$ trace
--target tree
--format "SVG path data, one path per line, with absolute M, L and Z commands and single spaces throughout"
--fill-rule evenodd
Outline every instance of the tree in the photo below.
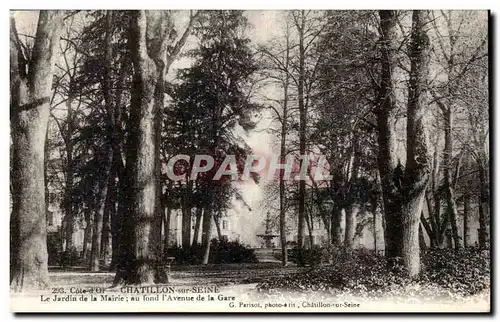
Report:
M 14 19 L 11 20 L 10 39 L 10 59 L 11 95 L 10 100 L 12 117 L 11 121 L 13 145 L 13 174 L 12 178 L 13 188 L 13 210 L 11 216 L 11 276 L 10 280 L 11 288 L 17 291 L 46 288 L 49 282 L 47 263 L 45 201 L 44 172 L 44 151 L 49 111 L 53 70 L 57 55 L 56 50 L 59 44 L 63 12 L 59 11 L 40 11 L 34 46 L 31 52 L 27 52 L 20 42 L 15 25 Z
M 429 12 L 424 10 L 413 10 L 411 38 L 409 46 L 409 54 L 411 65 L 409 80 L 407 114 L 407 156 L 406 167 L 404 171 L 402 198 L 402 237 L 401 250 L 402 263 L 410 276 L 417 275 L 420 271 L 419 227 L 425 193 L 429 179 L 431 166 L 427 128 L 425 119 L 430 45 L 430 40 L 427 34 L 429 16 Z
M 268 77 L 276 81 L 271 83 L 283 88 L 283 99 L 273 100 L 279 107 L 277 108 L 270 104 L 269 108 L 274 112 L 274 116 L 280 124 L 279 136 L 280 140 L 280 163 L 285 165 L 287 153 L 287 136 L 291 121 L 291 108 L 289 102 L 291 77 L 290 76 L 292 72 L 290 67 L 291 57 L 290 57 L 293 45 L 291 42 L 291 28 L 288 17 L 285 16 L 284 23 L 284 47 L 277 50 L 284 53 L 282 55 L 274 53 L 268 48 L 261 48 L 264 55 L 270 62 L 265 62 L 266 67 L 263 70 L 269 70 Z M 286 182 L 284 177 L 285 171 L 280 169 L 279 180 L 279 229 L 282 257 L 281 261 L 283 266 L 287 265 L 288 260 L 286 234 L 286 213 L 287 209 L 286 200 Z M 276 42 L 274 39 L 271 43 L 275 46 Z M 271 101 L 270 97 L 266 99 Z
M 400 221 L 399 199 L 397 190 L 398 180 L 401 180 L 401 171 L 396 158 L 396 134 L 394 126 L 396 118 L 396 100 L 394 78 L 395 80 L 395 68 L 397 60 L 397 12 L 390 10 L 379 10 L 380 22 L 380 54 L 381 52 L 380 63 L 381 68 L 380 75 L 380 84 L 378 87 L 378 102 L 375 112 L 377 119 L 378 143 L 378 165 L 381 181 L 386 222 L 385 236 L 386 254 L 389 258 L 394 258 L 399 256 L 398 251 L 398 245 L 400 245 L 402 240 L 402 229 Z
M 103 174 L 99 191 L 98 202 L 98 208 L 95 214 L 93 223 L 94 225 L 93 230 L 90 266 L 90 271 L 99 271 L 101 255 L 101 245 L 103 226 L 105 211 L 111 207 L 106 201 L 109 199 L 108 190 L 109 188 L 113 189 L 114 183 L 114 179 L 111 175 L 112 164 L 113 160 L 113 152 L 115 120 L 114 108 L 120 108 L 120 105 L 115 106 L 112 100 L 111 77 L 112 48 L 111 45 L 113 15 L 111 9 L 106 12 L 105 42 L 104 40 L 105 49 L 104 74 L 102 80 L 102 88 L 106 113 L 105 118 L 106 129 L 105 134 L 105 147 L 100 168 Z M 109 217 L 109 209 L 107 213 Z
M 344 242 L 344 246 L 348 249 L 353 247 L 358 225 L 357 218 L 361 216 L 368 200 L 366 196 L 372 188 L 370 182 L 374 182 L 377 176 L 373 169 L 376 165 L 375 157 L 376 145 L 375 127 L 373 117 L 370 113 L 373 108 L 374 92 L 371 79 L 376 71 L 373 53 L 376 42 L 376 35 L 371 29 L 370 12 L 331 12 L 327 14 L 328 23 L 320 39 L 317 50 L 322 53 L 318 62 L 316 88 L 311 99 L 312 113 L 311 122 L 314 126 L 308 143 L 317 149 L 326 157 L 332 179 L 329 183 L 322 183 L 323 189 L 327 186 L 328 194 L 320 193 L 321 189 L 313 185 L 318 200 L 326 197 L 332 206 L 331 212 L 328 216 L 330 225 L 324 220 L 329 229 L 332 243 L 339 246 Z M 345 217 L 345 235 L 343 239 L 341 228 L 342 217 Z
M 193 162 L 183 164 L 180 174 L 186 175 L 186 183 L 179 183 L 181 208 L 184 216 L 183 226 L 191 230 L 191 210 L 195 205 L 196 196 L 203 206 L 203 214 L 201 236 L 204 253 L 203 264 L 208 262 L 213 217 L 225 212 L 229 206 L 232 196 L 238 196 L 238 190 L 232 183 L 232 177 L 227 175 L 213 179 L 218 169 L 228 155 L 235 155 L 238 169 L 242 169 L 246 156 L 252 152 L 244 140 L 233 133 L 237 127 L 245 131 L 251 130 L 255 125 L 252 119 L 253 115 L 260 107 L 250 101 L 252 94 L 252 75 L 256 69 L 252 53 L 248 45 L 249 40 L 243 34 L 247 22 L 240 11 L 210 11 L 204 13 L 193 32 L 199 39 L 199 47 L 192 52 L 195 60 L 192 67 L 181 71 L 179 75 L 180 84 L 174 89 L 172 106 L 167 113 L 167 136 L 172 138 L 167 151 L 171 156 L 179 153 L 189 155 L 192 161 L 197 153 L 213 156 L 215 168 L 194 178 L 188 179 Z M 189 247 L 187 233 L 183 246 Z M 188 181 L 196 179 L 195 183 Z
M 377 112 L 377 125 L 379 137 L 379 155 L 378 160 L 383 192 L 386 221 L 386 254 L 390 260 L 390 265 L 395 264 L 400 258 L 407 274 L 412 276 L 418 274 L 420 270 L 419 227 L 425 193 L 429 179 L 431 165 L 426 122 L 424 118 L 426 104 L 430 42 L 427 32 L 428 26 L 428 11 L 413 11 L 410 41 L 408 47 L 410 65 L 408 87 L 407 121 L 406 134 L 406 167 L 399 160 L 396 165 L 394 118 L 395 120 L 396 94 L 394 87 L 394 72 L 397 62 L 396 52 L 398 45 L 396 30 L 397 22 L 397 13 L 393 11 L 380 11 L 381 35 L 381 80 L 379 90 L 379 104 Z
M 129 41 L 134 69 L 131 106 L 128 128 L 129 132 L 127 154 L 127 175 L 129 182 L 130 211 L 124 220 L 121 242 L 122 257 L 115 278 L 114 284 L 124 283 L 129 284 L 146 284 L 156 282 L 160 282 L 159 261 L 157 248 L 161 241 L 155 240 L 156 234 L 152 233 L 157 199 L 156 159 L 159 152 L 155 137 L 157 123 L 156 119 L 164 99 L 164 84 L 166 61 L 166 40 L 171 27 L 167 11 L 138 11 L 130 13 L 130 36 Z

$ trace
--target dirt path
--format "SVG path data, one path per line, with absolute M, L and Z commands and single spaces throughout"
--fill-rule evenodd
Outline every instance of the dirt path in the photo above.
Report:
M 173 266 L 171 270 L 170 279 L 170 284 L 175 285 L 180 285 L 206 283 L 221 285 L 256 284 L 269 278 L 288 274 L 296 272 L 301 269 L 295 266 L 291 266 L 284 268 L 278 263 L 272 262 L 263 262 L 265 263 L 241 264 L 222 264 L 202 265 L 180 266 Z M 65 285 L 82 285 L 86 286 L 97 285 L 111 285 L 115 274 L 111 272 L 87 272 L 82 269 L 73 268 L 68 271 L 58 269 L 52 270 L 49 274 L 51 281 L 54 286 Z

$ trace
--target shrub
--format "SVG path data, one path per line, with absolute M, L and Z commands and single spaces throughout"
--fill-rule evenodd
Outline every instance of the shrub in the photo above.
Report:
M 230 263 L 256 263 L 257 261 L 254 250 L 245 245 L 240 243 L 237 241 L 232 241 L 213 239 L 211 241 L 209 259 L 209 263 L 213 264 Z M 204 251 L 201 244 L 196 244 L 187 249 L 176 246 L 172 247 L 167 250 L 166 255 L 170 257 L 175 257 L 174 263 L 182 265 L 190 265 L 199 264 L 202 262 Z
M 325 262 L 325 258 L 326 250 L 318 246 L 314 245 L 311 249 L 301 249 L 297 246 L 289 250 L 288 260 L 295 263 L 300 266 L 315 266 L 319 265 L 323 262 Z
M 71 247 L 71 248 L 64 251 L 60 252 L 59 257 L 59 265 L 62 267 L 66 267 L 75 266 L 79 264 L 80 262 L 80 257 L 78 252 L 75 247 Z
M 240 243 L 237 241 L 228 241 L 224 239 L 220 240 L 216 239 L 212 239 L 211 243 L 210 260 L 209 258 L 210 263 L 214 263 L 218 264 L 223 263 L 254 263 L 258 262 L 255 254 L 254 250 L 245 245 Z
M 186 249 L 179 246 L 174 246 L 169 248 L 166 253 L 166 256 L 170 257 L 174 257 L 174 263 L 181 265 L 191 265 L 200 264 L 202 260 L 203 256 L 203 250 L 200 244 L 196 244 L 191 247 Z

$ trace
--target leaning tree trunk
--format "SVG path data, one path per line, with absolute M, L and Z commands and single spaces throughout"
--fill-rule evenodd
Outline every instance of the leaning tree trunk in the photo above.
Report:
M 420 257 L 419 236 L 420 218 L 431 169 L 431 158 L 429 152 L 429 146 L 427 130 L 425 121 L 426 103 L 426 93 L 428 70 L 430 42 L 426 29 L 428 25 L 428 11 L 422 10 L 413 10 L 410 52 L 411 68 L 409 82 L 407 117 L 407 160 L 403 183 L 402 224 L 402 241 L 401 248 L 402 264 L 409 276 L 417 275 L 420 271 Z
M 382 188 L 385 225 L 384 233 L 385 241 L 385 252 L 392 265 L 392 260 L 400 256 L 400 246 L 402 238 L 400 199 L 398 185 L 394 183 L 395 171 L 397 166 L 396 155 L 396 135 L 394 126 L 396 118 L 396 107 L 395 86 L 394 82 L 395 74 L 394 70 L 397 63 L 397 56 L 396 54 L 398 46 L 397 35 L 397 12 L 392 10 L 379 10 L 381 33 L 381 78 L 378 95 L 378 103 L 376 111 L 378 136 L 378 165 Z
M 13 202 L 11 236 L 13 255 L 11 263 L 11 274 L 10 281 L 11 289 L 17 291 L 47 288 L 49 282 L 48 273 L 47 237 L 46 226 L 44 174 L 44 151 L 49 113 L 50 96 L 53 74 L 53 70 L 62 27 L 62 11 L 41 11 L 39 15 L 37 30 L 29 64 L 23 53 L 13 18 L 11 22 L 10 39 L 10 99 L 12 120 L 11 125 L 13 148 L 13 174 L 11 178 L 13 187 Z
M 157 235 L 155 229 L 162 229 L 153 225 L 157 200 L 156 158 L 159 154 L 156 138 L 156 128 L 158 113 L 163 103 L 167 32 L 169 31 L 167 18 L 168 12 L 160 11 L 142 11 L 132 11 L 130 23 L 129 42 L 134 70 L 131 98 L 131 110 L 129 118 L 129 149 L 127 149 L 127 163 L 130 185 L 130 210 L 124 219 L 122 246 L 123 250 L 115 279 L 114 284 L 147 284 L 158 282 L 158 278 L 161 274 L 157 271 L 159 261 L 157 248 L 160 242 L 155 239 Z M 123 241 L 126 237 L 130 241 Z

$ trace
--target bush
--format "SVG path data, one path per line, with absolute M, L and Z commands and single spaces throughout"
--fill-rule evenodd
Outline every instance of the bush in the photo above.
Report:
M 78 252 L 75 247 L 70 248 L 64 251 L 60 252 L 59 259 L 59 265 L 62 267 L 66 267 L 75 266 L 79 264 L 80 264 L 80 257 Z
M 354 293 L 364 296 L 381 297 L 408 295 L 429 299 L 453 296 L 466 296 L 476 294 L 488 288 L 490 284 L 489 254 L 473 249 L 454 251 L 449 249 L 439 250 L 434 249 L 421 253 L 422 271 L 420 275 L 413 278 L 406 277 L 402 266 L 395 263 L 393 269 L 389 270 L 386 258 L 371 251 L 362 249 L 349 252 L 336 249 L 331 249 L 328 255 L 333 258 L 333 265 L 308 269 L 301 272 L 271 279 L 259 284 L 257 288 L 262 291 L 281 289 L 300 291 L 309 290 L 318 290 Z
M 216 239 L 212 239 L 210 253 L 210 257 L 209 262 L 217 264 L 226 263 L 254 263 L 258 262 L 254 250 L 249 248 L 245 245 L 240 243 L 237 241 L 228 241 L 224 239 L 220 240 Z
M 256 263 L 257 261 L 254 250 L 245 245 L 235 241 L 212 239 L 210 247 L 209 262 L 210 264 L 233 263 Z M 199 264 L 202 262 L 204 251 L 201 244 L 196 244 L 187 249 L 182 248 L 178 246 L 172 247 L 167 250 L 166 256 L 175 257 L 174 262 L 175 264 L 184 265 L 190 265 Z
M 174 261 L 175 264 L 184 265 L 191 265 L 200 264 L 202 260 L 203 256 L 203 250 L 200 244 L 196 244 L 191 247 L 186 249 L 179 246 L 175 246 L 168 248 L 167 253 L 166 251 L 166 256 L 175 258 Z
M 316 245 L 309 249 L 301 249 L 297 246 L 289 250 L 288 256 L 288 260 L 295 263 L 300 266 L 316 266 L 321 264 L 321 263 L 326 261 L 326 249 L 320 247 Z

